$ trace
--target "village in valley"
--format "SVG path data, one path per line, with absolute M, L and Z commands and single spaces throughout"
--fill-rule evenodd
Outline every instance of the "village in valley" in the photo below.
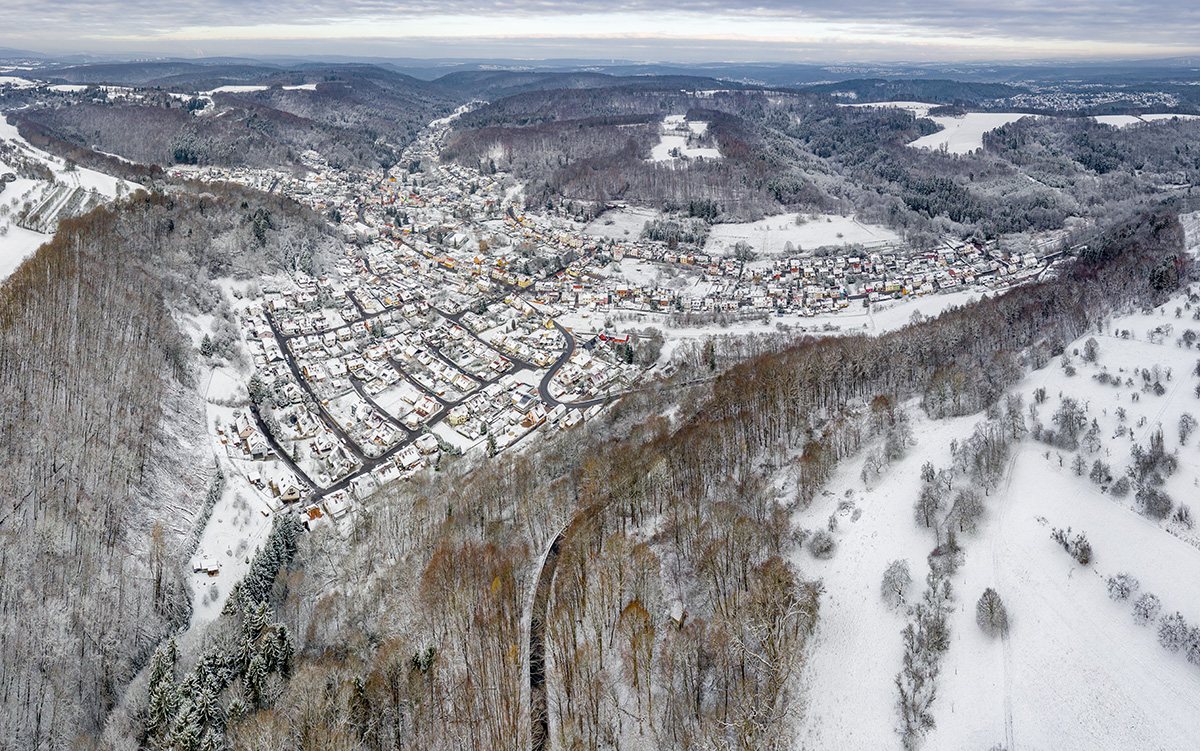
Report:
M 478 446 L 495 455 L 538 431 L 568 430 L 595 416 L 610 399 L 672 374 L 672 366 L 634 357 L 638 333 L 618 333 L 612 317 L 657 322 L 673 314 L 716 314 L 795 321 L 890 300 L 964 288 L 984 293 L 1037 277 L 1061 250 L 1060 238 L 1049 238 L 1023 253 L 1003 253 L 996 244 L 957 244 L 914 253 L 898 241 L 848 245 L 821 254 L 773 254 L 754 260 L 635 237 L 617 240 L 568 217 L 525 212 L 518 192 L 500 178 L 437 159 L 449 122 L 435 123 L 394 168 L 369 175 L 331 168 L 315 151 L 304 154 L 307 174 L 217 167 L 179 168 L 177 175 L 205 181 L 229 181 L 287 195 L 331 217 L 343 233 L 344 253 L 328 275 L 264 279 L 236 291 L 238 320 L 254 369 L 245 385 L 252 407 L 212 407 L 217 441 L 265 503 L 264 515 L 298 502 L 307 526 L 335 523 L 379 488 Z M 686 283 L 662 283 L 644 267 L 683 271 Z

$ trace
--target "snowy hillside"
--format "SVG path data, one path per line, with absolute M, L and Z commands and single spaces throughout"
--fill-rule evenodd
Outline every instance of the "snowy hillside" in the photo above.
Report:
M 0 267 L 0 281 L 8 276 L 43 243 L 50 239 L 60 218 L 81 214 L 124 193 L 132 186 L 123 181 L 96 171 L 68 164 L 62 159 L 35 148 L 20 136 L 16 128 L 0 116 L 0 176 L 11 175 L 7 182 L 0 182 Z
M 982 498 L 984 511 L 976 532 L 959 534 L 962 560 L 951 576 L 950 644 L 940 665 L 931 712 L 935 723 L 922 748 L 946 750 L 1003 748 L 1176 749 L 1193 747 L 1199 730 L 1200 664 L 1189 664 L 1186 646 L 1175 652 L 1160 645 L 1161 618 L 1178 612 L 1192 628 L 1200 623 L 1200 537 L 1187 510 L 1200 484 L 1200 438 L 1191 415 L 1200 414 L 1197 338 L 1200 300 L 1183 295 L 1149 313 L 1122 316 L 1104 323 L 1102 332 L 1067 345 L 1065 355 L 1030 373 L 1011 393 L 1021 395 L 1028 434 L 1014 445 L 1001 482 Z M 806 749 L 881 748 L 898 746 L 897 688 L 893 679 L 902 669 L 905 610 L 889 608 L 880 595 L 880 579 L 891 560 L 906 560 L 913 580 L 909 603 L 919 596 L 930 550 L 937 544 L 933 531 L 913 522 L 922 466 L 951 467 L 953 440 L 961 446 L 985 415 L 930 422 L 913 404 L 915 448 L 864 486 L 861 463 L 847 463 L 812 507 L 797 516 L 801 527 L 829 523 L 837 548 L 828 561 L 800 553 L 796 564 L 823 580 L 828 594 L 805 678 L 808 706 L 797 747 Z M 976 623 L 976 601 L 989 586 L 1000 595 L 1008 614 L 1009 629 L 1001 639 L 987 636 Z M 1082 565 L 1051 537 L 1054 528 L 1087 536 L 1092 558 Z M 1146 625 L 1134 621 L 1134 604 L 1145 592 L 1157 596 L 1161 609 Z M 1141 587 L 1125 600 L 1110 598 L 1108 579 L 1128 573 Z M 1126 473 L 1137 462 L 1145 469 L 1155 461 L 1153 437 L 1161 431 L 1163 447 L 1149 472 Z M 1074 414 L 1074 439 L 1065 435 L 1063 414 Z M 953 479 L 955 492 L 970 484 L 960 473 Z

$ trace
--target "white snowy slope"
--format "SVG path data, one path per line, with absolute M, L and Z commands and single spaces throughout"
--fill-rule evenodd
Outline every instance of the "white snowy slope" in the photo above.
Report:
M 0 141 L 12 146 L 20 156 L 49 168 L 54 173 L 55 185 L 47 181 L 20 177 L 6 184 L 0 197 L 0 230 L 0 281 L 6 278 L 41 245 L 50 239 L 53 235 L 17 226 L 15 222 L 17 213 L 26 202 L 36 205 L 43 201 L 51 220 L 72 201 L 92 201 L 83 194 L 95 194 L 95 203 L 110 200 L 124 191 L 138 187 L 102 173 L 81 167 L 68 170 L 65 161 L 34 147 L 21 137 L 16 128 L 0 115 Z M 11 171 L 12 167 L 0 160 L 0 174 Z M 76 188 L 83 192 L 72 195 Z
M 1177 522 L 1151 520 L 1138 512 L 1133 494 L 1119 499 L 1071 469 L 1074 456 L 1082 453 L 1089 469 L 1097 459 L 1110 465 L 1114 478 L 1123 475 L 1135 444 L 1145 447 L 1161 427 L 1166 450 L 1176 454 L 1179 468 L 1162 487 L 1176 502 L 1193 505 L 1200 482 L 1200 433 L 1194 432 L 1181 444 L 1178 426 L 1183 413 L 1200 415 L 1195 369 L 1200 350 L 1186 345 L 1185 331 L 1200 328 L 1184 295 L 1149 313 L 1120 316 L 1104 324 L 1096 363 L 1083 362 L 1086 335 L 1066 348 L 1076 375 L 1069 375 L 1058 358 L 1013 388 L 1031 405 L 1035 389 L 1046 389 L 1046 402 L 1037 406 L 1037 420 L 1049 427 L 1064 397 L 1075 399 L 1098 424 L 1101 444 L 1096 452 L 1062 450 L 1027 437 L 1015 445 L 1007 478 L 985 501 L 988 513 L 978 533 L 961 536 L 966 561 L 951 579 L 955 592 L 951 647 L 942 660 L 933 712 L 936 725 L 922 747 L 933 750 L 984 749 L 1174 749 L 1195 748 L 1200 732 L 1200 667 L 1159 645 L 1156 622 L 1146 627 L 1134 622 L 1130 601 L 1113 601 L 1107 593 L 1106 579 L 1127 572 L 1162 601 L 1162 615 L 1179 612 L 1192 627 L 1200 624 L 1200 533 Z M 913 404 L 915 447 L 868 490 L 860 478 L 861 460 L 846 462 L 820 498 L 799 518 L 801 526 L 816 527 L 835 514 L 837 553 L 825 562 L 799 552 L 796 563 L 808 575 L 821 577 L 826 588 L 820 624 L 803 675 L 805 714 L 796 741 L 802 749 L 898 748 L 895 676 L 901 669 L 903 614 L 890 611 L 881 601 L 878 584 L 889 561 L 907 559 L 916 584 L 923 578 L 934 535 L 915 525 L 912 506 L 920 486 L 919 467 L 926 460 L 939 467 L 950 464 L 949 441 L 966 437 L 983 415 L 931 422 Z M 986 637 L 975 623 L 975 602 L 986 586 L 996 589 L 1006 605 L 1011 625 L 1006 639 Z M 1082 567 L 1050 538 L 1052 528 L 1085 532 L 1096 554 Z M 1094 378 L 1103 372 L 1123 379 L 1120 388 Z M 1145 382 L 1143 370 L 1164 386 L 1160 396 Z

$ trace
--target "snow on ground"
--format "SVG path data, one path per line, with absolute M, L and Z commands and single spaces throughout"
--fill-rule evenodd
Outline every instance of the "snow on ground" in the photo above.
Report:
M 8 86 L 19 89 L 37 87 L 37 83 L 24 78 L 11 76 L 0 76 L 0 86 Z
M 955 609 L 950 618 L 951 645 L 942 662 L 933 711 L 936 724 L 922 747 L 931 751 L 993 748 L 1181 749 L 1194 747 L 1200 732 L 1200 669 L 1158 645 L 1156 625 L 1141 627 L 1131 617 L 1131 602 L 1113 602 L 1104 581 L 1118 572 L 1129 572 L 1162 600 L 1162 614 L 1180 612 L 1191 626 L 1200 622 L 1200 534 L 1174 522 L 1155 522 L 1136 512 L 1133 496 L 1118 499 L 1072 471 L 1073 452 L 1027 439 L 1015 445 L 1007 479 L 984 500 L 987 511 L 979 533 L 961 536 L 966 560 L 952 579 Z M 806 575 L 821 577 L 826 589 L 819 626 L 802 676 L 806 705 L 798 736 L 800 749 L 898 748 L 895 676 L 901 669 L 903 616 L 888 611 L 880 601 L 879 581 L 889 561 L 907 558 L 919 593 L 933 536 L 914 524 L 912 505 L 920 486 L 919 467 L 927 459 L 939 468 L 950 464 L 949 440 L 967 436 L 982 414 L 932 423 L 913 405 L 915 447 L 866 490 L 860 476 L 861 458 L 847 460 L 811 508 L 797 514 L 799 527 L 824 527 L 833 515 L 838 549 L 831 560 L 819 561 L 800 551 L 796 563 Z M 1187 302 L 1184 295 L 1148 314 L 1124 315 L 1104 325 L 1096 364 L 1082 362 L 1085 336 L 1066 347 L 1077 373 L 1071 377 L 1058 358 L 1014 387 L 1030 405 L 1035 388 L 1045 388 L 1048 400 L 1037 407 L 1038 421 L 1049 427 L 1064 395 L 1076 399 L 1096 422 L 1103 445 L 1085 461 L 1107 461 L 1118 478 L 1129 464 L 1133 443 L 1147 446 L 1152 432 L 1162 426 L 1167 451 L 1178 452 L 1179 469 L 1163 487 L 1177 502 L 1193 499 L 1200 482 L 1200 433 L 1181 446 L 1177 427 L 1182 412 L 1200 413 L 1192 370 L 1199 354 L 1180 340 L 1187 328 L 1200 329 L 1186 307 L 1176 319 L 1173 311 Z M 1006 640 L 986 637 L 975 623 L 974 604 L 985 587 L 994 587 L 1006 604 L 1011 626 Z M 1081 566 L 1050 538 L 1053 526 L 1086 533 L 1096 553 L 1090 565 Z M 1166 389 L 1160 397 L 1144 389 L 1140 369 L 1156 369 Z M 1092 377 L 1103 371 L 1135 383 L 1114 388 Z
M 0 281 L 4 280 L 16 270 L 25 259 L 33 255 L 40 246 L 52 237 L 6 223 L 9 217 L 0 217 L 0 227 L 7 227 L 7 234 L 0 236 Z
M 1121 128 L 1131 125 L 1150 122 L 1169 121 L 1173 119 L 1185 120 L 1200 117 L 1196 115 L 1162 113 L 1158 114 L 1144 114 L 1139 116 L 1129 115 L 1104 115 L 1092 116 L 1092 119 L 1099 123 Z
M 8 277 L 14 270 L 52 236 L 16 226 L 14 219 L 27 200 L 35 204 L 53 190 L 47 181 L 19 178 L 5 185 L 0 195 L 0 205 L 7 207 L 0 215 L 0 281 Z M 50 167 L 59 183 L 69 187 L 78 187 L 88 191 L 95 191 L 107 199 L 115 197 L 122 182 L 105 174 L 81 167 L 68 171 L 63 160 L 35 148 L 22 138 L 15 127 L 0 115 L 0 141 L 10 142 L 25 157 Z M 0 161 L 0 173 L 8 172 L 12 168 Z
M 917 444 L 866 492 L 859 476 L 861 461 L 849 460 L 843 463 L 823 493 L 793 521 L 801 528 L 825 528 L 831 516 L 838 520 L 832 535 L 838 546 L 831 560 L 816 560 L 806 551 L 797 551 L 795 565 L 808 577 L 820 577 L 825 587 L 818 626 L 802 676 L 805 707 L 798 740 L 802 749 L 899 749 L 896 708 L 896 688 L 892 680 L 901 667 L 903 651 L 901 633 L 906 621 L 903 612 L 888 610 L 878 593 L 882 574 L 892 560 L 907 559 L 918 597 L 926 568 L 925 557 L 935 544 L 933 533 L 914 524 L 912 504 L 920 485 L 920 467 L 926 460 L 940 466 L 949 463 L 949 440 L 969 436 L 979 418 L 969 417 L 933 422 L 925 418 L 916 405 L 910 405 Z M 853 507 L 839 514 L 839 505 L 852 502 Z
M 608 211 L 584 227 L 585 233 L 595 237 L 609 238 L 620 241 L 635 240 L 639 238 L 646 223 L 662 216 L 661 212 L 653 209 L 641 207 L 631 207 L 627 208 Z
M 429 123 L 429 128 L 435 128 L 444 126 L 450 124 L 460 116 L 470 111 L 472 105 L 468 103 L 460 106 L 450 115 L 446 117 L 434 120 Z
M 188 568 L 188 578 L 193 599 L 193 611 L 189 633 L 198 633 L 197 627 L 213 620 L 219 615 L 233 586 L 249 569 L 249 562 L 268 534 L 274 519 L 266 492 L 250 483 L 248 475 L 259 473 L 264 479 L 290 473 L 278 459 L 263 462 L 245 460 L 231 453 L 216 432 L 216 426 L 229 427 L 234 421 L 235 408 L 219 403 L 234 399 L 244 403 L 249 400 L 240 378 L 223 367 L 210 370 L 205 388 L 206 420 L 212 453 L 225 476 L 223 492 L 215 504 Z M 191 563 L 204 559 L 218 562 L 221 570 L 214 576 L 192 572 Z
M 210 622 L 218 616 L 235 583 L 241 579 L 249 569 L 249 563 L 269 532 L 273 519 L 263 511 L 267 508 L 261 491 L 249 483 L 244 474 L 232 465 L 227 457 L 222 456 L 221 461 L 225 479 L 224 491 L 214 507 L 200 540 L 194 560 L 205 556 L 220 563 L 220 572 L 214 576 L 201 572 L 188 574 L 193 600 L 192 626 Z
M 720 149 L 713 147 L 693 147 L 688 145 L 690 135 L 702 136 L 707 133 L 708 122 L 694 122 L 685 120 L 683 115 L 667 115 L 661 125 L 660 142 L 652 148 L 650 161 L 661 162 L 673 161 L 678 158 L 669 153 L 676 148 L 683 157 L 692 158 L 721 159 Z
M 939 728 L 927 744 L 931 750 L 983 747 L 1001 737 L 995 731 L 1010 717 L 1009 747 L 1120 749 L 1172 749 L 1193 746 L 1200 729 L 1195 703 L 1200 694 L 1200 670 L 1159 646 L 1155 628 L 1135 625 L 1129 602 L 1113 602 L 1106 593 L 1105 578 L 1126 571 L 1140 580 L 1141 590 L 1160 596 L 1164 614 L 1180 611 L 1190 624 L 1200 623 L 1200 540 L 1194 532 L 1147 519 L 1135 511 L 1132 497 L 1117 500 L 1071 470 L 1071 453 L 1026 440 L 1017 454 L 1009 483 L 990 505 L 993 515 L 980 539 L 968 545 L 967 561 L 957 580 L 960 610 L 951 625 L 957 639 L 943 668 L 942 696 L 955 699 L 934 708 Z M 1074 361 L 1080 372 L 1071 378 L 1057 362 L 1027 378 L 1023 390 L 1028 402 L 1034 386 L 1044 386 L 1050 396 L 1039 417 L 1047 426 L 1064 393 L 1087 405 L 1105 443 L 1098 455 L 1119 477 L 1129 462 L 1133 442 L 1146 446 L 1153 429 L 1162 426 L 1168 451 L 1179 450 L 1180 469 L 1164 487 L 1177 502 L 1190 500 L 1200 479 L 1195 437 L 1180 447 L 1177 426 L 1183 411 L 1197 412 L 1190 372 L 1197 355 L 1168 335 L 1156 344 L 1145 339 L 1164 323 L 1186 328 L 1169 313 L 1178 301 L 1151 315 L 1126 316 L 1113 321 L 1111 331 L 1132 330 L 1137 341 L 1099 335 L 1100 357 L 1096 366 Z M 984 638 L 974 625 L 973 600 L 987 586 L 993 586 L 1005 601 L 1012 623 L 1008 644 Z M 1051 526 L 1086 533 L 1096 553 L 1092 565 L 1081 567 L 1050 539 Z M 1156 366 L 1173 369 L 1163 397 L 1143 392 L 1132 370 Z M 1135 380 L 1135 388 L 1104 386 L 1091 377 L 1102 369 Z M 1117 417 L 1118 406 L 1128 411 L 1125 422 Z M 1117 428 L 1134 432 L 1115 437 Z M 1083 348 L 1083 339 L 1067 349 Z
M 262 85 L 225 85 L 206 92 L 200 93 L 210 96 L 219 93 L 245 93 L 261 91 L 265 91 L 269 87 Z
M 1030 115 L 1015 113 L 968 113 L 957 117 L 935 117 L 931 119 L 943 127 L 941 131 L 918 139 L 907 145 L 911 147 L 937 150 L 945 147 L 948 152 L 954 154 L 965 154 L 983 147 L 983 134 Z
M 282 88 L 285 90 L 299 90 L 316 91 L 317 83 L 307 83 L 303 84 L 289 86 L 283 86 Z
M 804 224 L 796 224 L 797 213 L 790 213 L 768 217 L 752 223 L 722 223 L 713 225 L 704 247 L 704 252 L 713 255 L 729 254 L 738 242 L 748 242 L 759 254 L 778 254 L 786 252 L 786 243 L 791 242 L 796 252 L 824 246 L 838 246 L 852 244 L 871 246 L 898 243 L 901 238 L 893 231 L 886 227 L 861 223 L 851 216 L 802 214 Z
M 35 148 L 19 135 L 17 128 L 0 116 L 0 139 L 16 143 L 27 154 L 47 165 L 53 170 L 58 181 L 72 187 L 80 187 L 86 190 L 95 190 L 109 198 L 118 196 L 118 185 L 123 186 L 122 190 L 139 187 L 105 174 L 87 168 L 79 167 L 71 171 L 65 170 L 65 160 Z
M 475 440 L 468 439 L 443 420 L 435 425 L 430 431 L 449 444 L 460 449 L 465 453 L 473 448 L 486 442 L 486 437 L 482 436 Z
M 1039 116 L 1016 113 L 968 113 L 957 117 L 937 117 L 929 118 L 943 127 L 943 131 L 919 138 L 907 145 L 911 147 L 937 150 L 945 146 L 948 152 L 954 154 L 965 154 L 983 147 L 983 134 L 1026 116 Z M 1199 117 L 1195 115 L 1149 114 L 1140 116 L 1126 115 L 1099 115 L 1092 118 L 1099 123 L 1122 127 L 1138 123 L 1168 120 L 1175 118 L 1185 119 Z
M 667 275 L 668 265 L 656 263 L 636 258 L 626 257 L 608 267 L 605 273 L 614 268 L 618 269 L 612 272 L 612 276 L 622 278 L 631 285 L 639 287 L 656 285 L 661 284 Z
M 910 112 L 915 116 L 919 118 L 927 116 L 930 110 L 941 105 L 911 101 L 896 101 L 894 102 L 880 102 L 845 104 L 840 104 L 840 106 L 863 108 L 893 108 L 902 109 Z
M 1143 122 L 1139 117 L 1131 115 L 1098 115 L 1091 118 L 1099 123 L 1114 126 L 1119 128 Z
M 1158 121 L 1168 121 L 1174 119 L 1187 120 L 1200 118 L 1200 115 L 1184 114 L 1159 113 L 1157 114 L 1144 114 L 1140 116 L 1142 120 L 1151 122 Z

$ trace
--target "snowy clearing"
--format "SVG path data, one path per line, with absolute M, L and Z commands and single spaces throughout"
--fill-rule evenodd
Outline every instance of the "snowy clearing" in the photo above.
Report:
M 269 87 L 262 85 L 225 85 L 206 92 L 200 92 L 200 94 L 209 96 L 219 93 L 245 93 L 261 91 L 265 91 Z
M 968 113 L 958 117 L 935 117 L 930 119 L 943 127 L 941 131 L 918 139 L 908 144 L 910 147 L 936 150 L 944 148 L 948 153 L 957 154 L 969 153 L 983 147 L 983 135 L 990 131 L 1029 116 L 1021 113 Z
M 721 159 L 720 149 L 713 147 L 704 147 L 690 146 L 689 143 L 693 137 L 704 137 L 707 133 L 708 122 L 686 121 L 683 115 L 667 115 L 660 127 L 660 141 L 652 150 L 650 161 L 659 162 L 670 162 L 681 158 L 694 158 Z M 672 154 L 674 150 L 679 156 Z
M 646 223 L 662 217 L 662 213 L 656 210 L 642 207 L 630 207 L 628 208 L 608 211 L 590 223 L 584 228 L 584 232 L 592 236 L 619 240 L 635 240 L 639 238 Z
M 930 751 L 993 748 L 1180 749 L 1194 746 L 1200 725 L 1195 705 L 1200 692 L 1200 669 L 1159 645 L 1157 620 L 1144 627 L 1133 620 L 1131 602 L 1110 599 L 1106 578 L 1126 571 L 1162 601 L 1162 615 L 1178 612 L 1193 626 L 1200 620 L 1200 533 L 1174 520 L 1156 521 L 1138 512 L 1133 496 L 1114 497 L 1105 486 L 1073 471 L 1073 455 L 1110 464 L 1113 477 L 1123 476 L 1135 444 L 1144 447 L 1161 426 L 1166 451 L 1178 456 L 1178 467 L 1162 487 L 1177 502 L 1190 502 L 1200 484 L 1197 433 L 1180 440 L 1180 415 L 1200 412 L 1193 369 L 1199 355 L 1182 334 L 1195 325 L 1182 295 L 1151 313 L 1120 316 L 1065 348 L 1076 372 L 1073 376 L 1058 358 L 1026 376 L 1013 390 L 1035 405 L 1034 389 L 1045 388 L 1046 403 L 1036 405 L 1036 421 L 1050 428 L 1064 397 L 1073 398 L 1095 424 L 1099 443 L 1073 452 L 1026 437 L 1015 445 L 1005 481 L 983 501 L 987 510 L 979 532 L 960 536 L 966 559 L 951 579 L 954 591 L 950 647 L 942 661 L 932 710 L 936 724 L 922 746 Z M 837 551 L 828 561 L 797 552 L 796 565 L 825 584 L 821 619 L 802 678 L 807 703 L 798 738 L 802 749 L 898 748 L 895 675 L 901 670 L 903 614 L 889 610 L 880 599 L 879 581 L 890 560 L 907 559 L 918 593 L 935 536 L 914 522 L 913 503 L 920 488 L 919 467 L 926 460 L 941 468 L 950 464 L 949 441 L 966 437 L 983 414 L 931 422 L 914 402 L 909 405 L 918 445 L 867 486 L 859 475 L 862 458 L 847 460 L 811 507 L 797 514 L 799 527 L 822 527 L 832 517 Z M 1000 593 L 1009 615 L 1008 637 L 987 637 L 976 624 L 975 601 L 987 586 Z M 1080 565 L 1051 538 L 1052 527 L 1086 533 L 1096 553 L 1088 565 Z M 1095 364 L 1079 355 L 1092 335 L 1099 345 Z M 1159 378 L 1163 390 L 1149 388 Z
M 60 214 L 110 200 L 131 186 L 105 174 L 81 167 L 68 170 L 64 160 L 35 148 L 21 137 L 16 127 L 0 116 L 0 141 L 8 142 L 23 159 L 51 168 L 55 178 L 54 183 L 22 177 L 5 184 L 0 192 L 0 204 L 6 208 L 0 214 L 0 281 L 6 278 L 27 258 L 53 236 L 48 231 L 53 229 Z M 27 202 L 40 219 L 37 223 L 25 222 L 28 226 L 17 226 L 18 216 Z M 0 174 L 12 170 L 13 166 L 0 162 Z
M 1141 123 L 1144 121 L 1137 116 L 1129 115 L 1098 115 L 1091 118 L 1101 124 L 1109 125 L 1120 128 L 1135 124 Z
M 770 255 L 788 252 L 785 245 L 790 242 L 794 252 L 825 246 L 862 245 L 870 247 L 897 243 L 901 240 L 898 234 L 886 227 L 861 223 L 851 216 L 798 214 L 790 213 L 765 218 L 753 223 L 725 223 L 713 225 L 703 250 L 712 255 L 727 255 L 738 242 L 748 242 L 757 253 Z M 804 224 L 797 224 L 797 216 L 803 219 Z
M 1183 120 L 1200 119 L 1200 115 L 1184 114 L 1158 113 L 1160 114 L 1144 114 L 1140 116 L 1142 120 L 1151 122 L 1162 121 L 1169 121 L 1174 119 Z

